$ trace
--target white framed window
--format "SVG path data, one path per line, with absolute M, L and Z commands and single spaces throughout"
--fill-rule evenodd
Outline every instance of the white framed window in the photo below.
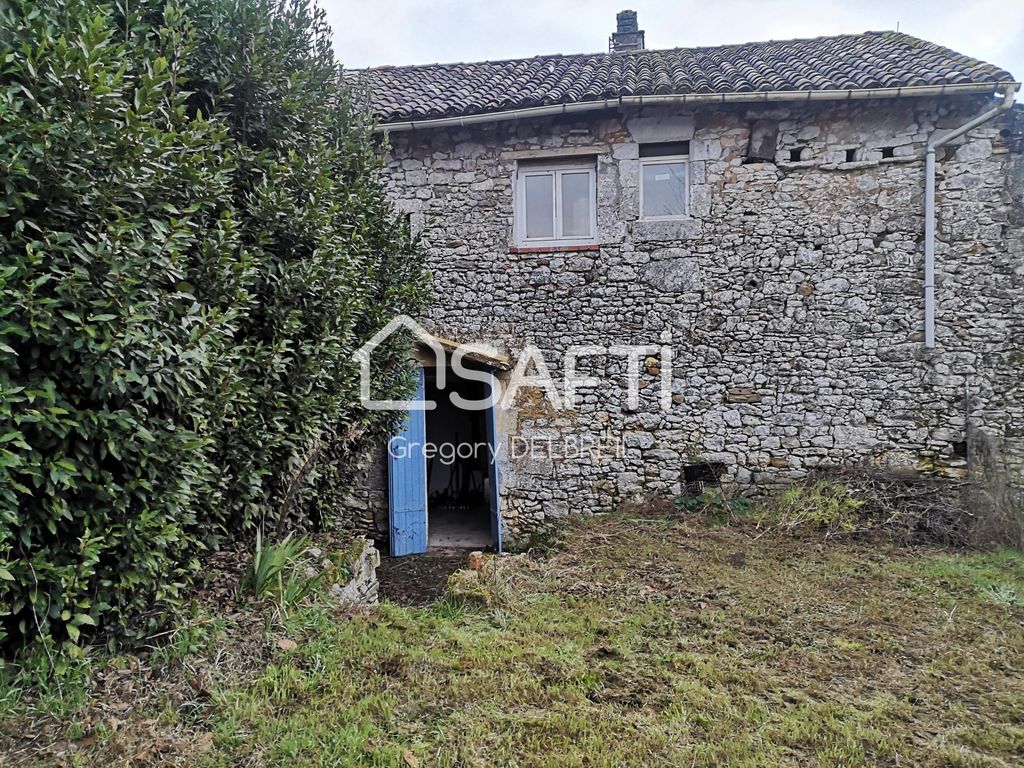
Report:
M 517 187 L 515 209 L 516 241 L 521 246 L 552 246 L 586 244 L 594 242 L 596 235 L 596 162 L 592 159 L 584 161 L 565 161 L 557 163 L 521 164 L 517 170 Z
M 689 216 L 689 141 L 657 144 L 644 144 L 640 146 L 640 219 L 650 221 L 682 219 Z

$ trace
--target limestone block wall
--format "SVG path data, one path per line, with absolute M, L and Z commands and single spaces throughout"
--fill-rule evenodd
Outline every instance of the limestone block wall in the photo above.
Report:
M 722 462 L 729 482 L 753 491 L 799 477 L 816 466 L 866 461 L 963 473 L 967 431 L 982 430 L 1001 446 L 1010 471 L 1019 477 L 1024 460 L 1021 393 L 1024 239 L 1020 145 L 1012 118 L 976 130 L 938 157 L 937 348 L 923 345 L 923 150 L 933 132 L 958 125 L 986 107 L 986 100 L 963 98 L 742 107 L 652 108 L 392 134 L 386 175 L 391 194 L 429 248 L 434 300 L 425 321 L 440 337 L 497 344 L 514 357 L 529 343 L 540 348 L 556 378 L 561 354 L 571 344 L 655 344 L 669 330 L 674 359 L 673 408 L 658 409 L 658 368 L 644 370 L 639 408 L 626 407 L 621 358 L 587 358 L 579 368 L 602 378 L 601 385 L 585 388 L 575 411 L 555 411 L 539 394 L 526 392 L 498 418 L 505 445 L 538 437 L 584 442 L 598 438 L 615 450 L 555 456 L 502 454 L 502 504 L 507 533 L 513 540 L 548 517 L 605 509 L 632 495 L 680 493 L 688 465 L 703 461 Z M 517 252 L 513 238 L 513 201 L 517 162 L 573 152 L 596 156 L 599 247 L 588 251 Z M 690 218 L 676 222 L 639 221 L 639 145 L 644 142 L 690 140 Z M 777 132 L 774 162 L 750 162 L 746 155 L 752 129 L 766 125 Z M 365 502 L 380 522 L 382 499 L 371 492 Z

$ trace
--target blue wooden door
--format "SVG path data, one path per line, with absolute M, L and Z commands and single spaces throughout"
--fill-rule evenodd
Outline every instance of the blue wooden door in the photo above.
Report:
M 427 548 L 427 479 L 425 445 L 426 440 L 425 410 L 412 410 L 407 413 L 404 423 L 389 444 L 389 496 L 390 552 L 392 557 L 425 552 Z M 419 379 L 416 399 L 422 401 L 424 397 L 424 371 L 418 368 Z
M 492 539 L 498 552 L 503 552 L 502 535 L 502 524 L 500 506 L 500 477 L 498 461 L 499 438 L 496 419 L 497 415 L 497 403 L 488 408 L 486 415 L 487 435 L 489 446 L 489 479 Z M 492 393 L 497 383 L 492 373 L 491 380 Z

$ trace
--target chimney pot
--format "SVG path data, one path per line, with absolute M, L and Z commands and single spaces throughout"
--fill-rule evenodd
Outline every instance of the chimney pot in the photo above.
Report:
M 616 30 L 611 36 L 609 42 L 609 51 L 614 52 L 637 50 L 641 50 L 645 48 L 644 31 L 638 28 L 637 12 L 630 10 L 623 10 L 616 15 Z

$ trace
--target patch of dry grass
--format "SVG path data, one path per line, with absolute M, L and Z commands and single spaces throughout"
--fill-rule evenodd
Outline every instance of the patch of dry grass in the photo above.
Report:
M 712 529 L 671 519 L 606 516 L 579 521 L 567 535 L 565 550 L 514 569 L 491 604 L 447 599 L 427 607 L 382 606 L 380 611 L 344 616 L 317 607 L 295 612 L 271 637 L 252 625 L 244 633 L 250 650 L 238 651 L 238 621 L 228 621 L 203 648 L 156 666 L 170 681 L 186 666 L 202 675 L 206 697 L 198 709 L 155 690 L 115 733 L 91 727 L 71 733 L 80 745 L 59 759 L 66 765 L 126 764 L 142 733 L 173 734 L 137 763 L 218 766 L 533 766 L 652 765 L 1015 766 L 1024 760 L 1024 561 L 1018 552 L 971 555 L 759 532 L 740 523 Z M 282 652 L 273 643 L 283 631 L 299 645 Z

